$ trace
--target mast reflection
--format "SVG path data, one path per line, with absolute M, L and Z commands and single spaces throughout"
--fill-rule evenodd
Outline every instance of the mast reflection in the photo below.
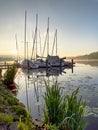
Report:
M 51 85 L 52 84 L 59 81 L 58 80 L 59 75 L 62 75 L 64 72 L 64 74 L 66 73 L 66 69 L 64 68 L 55 67 L 53 68 L 48 68 L 32 69 L 33 70 L 22 69 L 22 71 L 25 77 L 25 82 L 26 102 L 27 109 L 30 113 L 32 109 L 33 112 L 33 109 L 36 109 L 34 108 L 30 108 L 36 106 L 37 110 L 36 108 L 37 114 L 37 117 L 40 117 L 42 111 L 41 108 L 41 99 L 39 99 L 43 97 L 41 96 L 43 92 L 41 91 L 43 91 L 42 87 L 44 87 L 44 92 L 45 90 L 45 81 L 49 84 Z M 31 104 L 34 106 L 31 106 L 30 100 L 33 99 L 31 100 L 35 102 Z M 34 97 L 31 98 L 30 96 L 33 96 L 33 94 L 35 95 L 35 100 Z M 30 88 L 33 89 L 33 92 L 30 89 Z M 70 71 L 73 72 L 73 69 Z

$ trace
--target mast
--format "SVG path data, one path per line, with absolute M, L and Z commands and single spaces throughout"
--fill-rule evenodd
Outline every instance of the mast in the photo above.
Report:
M 20 61 L 19 54 L 18 44 L 17 41 L 17 33 L 15 36 L 16 41 L 16 45 L 17 57 L 17 61 Z
M 26 59 L 27 58 L 26 55 L 26 25 L 27 15 L 27 11 L 25 11 L 25 22 L 24 35 L 24 58 Z
M 57 28 L 56 30 L 56 57 L 57 55 Z
M 48 17 L 47 30 L 47 57 L 49 54 L 49 17 Z
M 37 30 L 38 24 L 38 14 L 36 14 L 36 33 L 35 31 L 36 35 L 36 60 L 37 58 L 37 32 L 38 28 Z

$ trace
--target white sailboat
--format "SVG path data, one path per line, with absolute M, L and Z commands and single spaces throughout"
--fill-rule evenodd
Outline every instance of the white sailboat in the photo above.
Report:
M 48 66 L 46 62 L 46 61 L 43 60 L 41 55 L 40 57 L 38 54 L 38 48 L 37 50 L 38 44 L 38 38 L 37 40 L 38 36 L 37 38 L 38 30 L 38 14 L 36 14 L 36 24 L 35 33 L 33 41 L 33 45 L 32 52 L 31 60 L 32 60 L 34 64 L 38 66 L 38 68 L 43 68 L 50 67 L 49 63 Z M 34 53 L 35 51 L 35 55 L 34 57 Z M 41 42 L 41 41 L 40 40 L 40 42 Z M 41 46 L 40 47 L 41 49 Z
M 27 69 L 33 69 L 38 68 L 38 65 L 32 62 L 34 61 L 30 60 L 29 61 L 28 54 L 28 43 L 26 41 L 26 24 L 27 16 L 27 12 L 25 10 L 25 24 L 24 37 L 24 59 L 21 64 L 21 67 Z
M 53 47 L 52 48 L 52 52 L 50 56 L 49 53 L 46 59 L 46 60 L 51 66 L 52 67 L 65 67 L 66 66 L 71 67 L 73 65 L 72 62 L 68 62 L 64 61 L 64 59 L 59 57 L 57 54 L 57 29 L 56 29 L 54 37 Z M 55 56 L 54 53 L 54 46 L 56 46 L 55 49 Z

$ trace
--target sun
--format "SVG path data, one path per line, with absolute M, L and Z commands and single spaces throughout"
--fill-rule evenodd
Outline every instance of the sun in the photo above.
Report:
M 10 52 L 10 54 L 16 55 L 18 53 L 17 50 L 12 50 L 8 52 Z

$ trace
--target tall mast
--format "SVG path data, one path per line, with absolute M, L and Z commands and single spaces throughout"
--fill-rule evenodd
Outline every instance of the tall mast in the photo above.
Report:
M 36 14 L 36 32 L 35 30 L 36 36 L 36 60 L 37 58 L 37 33 L 38 21 L 38 14 Z
M 19 52 L 17 40 L 17 33 L 15 36 L 16 41 L 16 45 L 17 57 L 17 61 L 19 61 L 20 60 L 19 56 Z
M 48 17 L 47 30 L 47 57 L 49 54 L 49 17 Z
M 24 57 L 26 60 L 26 23 L 27 15 L 27 11 L 25 11 L 25 23 L 24 36 Z

